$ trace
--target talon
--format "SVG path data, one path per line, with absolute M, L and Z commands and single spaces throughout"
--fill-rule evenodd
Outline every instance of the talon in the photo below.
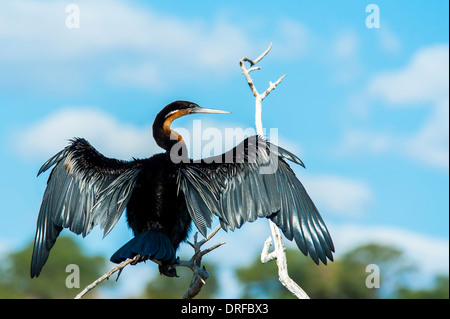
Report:
M 149 260 L 149 257 L 144 255 L 135 255 L 138 256 L 134 261 L 129 264 L 134 265 L 135 265 L 139 263 L 144 261 L 145 262 L 148 258 Z

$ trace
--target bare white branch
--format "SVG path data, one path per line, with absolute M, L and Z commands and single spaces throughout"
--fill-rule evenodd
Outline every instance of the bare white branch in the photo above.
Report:
M 263 99 L 273 90 L 277 87 L 277 86 L 282 80 L 286 75 L 285 73 L 284 75 L 279 78 L 275 83 L 269 82 L 269 88 L 261 95 L 261 99 Z
M 289 277 L 287 269 L 287 262 L 284 245 L 282 239 L 281 234 L 277 226 L 269 219 L 270 228 L 272 234 L 272 238 L 269 237 L 265 242 L 261 254 L 261 263 L 267 263 L 275 259 L 277 263 L 278 269 L 279 281 L 291 292 L 300 299 L 309 299 L 309 297 L 299 285 Z M 256 60 L 251 60 L 245 57 L 239 61 L 242 71 L 255 97 L 255 121 L 256 131 L 259 136 L 263 137 L 262 112 L 262 100 L 281 83 L 286 74 L 280 77 L 275 83 L 269 82 L 269 86 L 264 93 L 260 94 L 258 92 L 249 73 L 254 70 L 260 69 L 260 67 L 255 67 L 253 66 L 268 54 L 273 44 L 271 44 Z M 245 68 L 244 61 L 249 62 L 252 67 L 248 70 Z M 274 251 L 269 252 L 269 249 L 272 244 L 272 240 L 274 244 Z
M 249 73 L 255 70 L 259 70 L 262 68 L 260 67 L 253 67 L 247 70 L 248 72 Z
M 275 258 L 277 264 L 279 281 L 291 292 L 299 299 L 309 299 L 309 297 L 305 291 L 293 280 L 289 277 L 288 273 L 287 264 L 287 260 L 285 252 L 285 248 L 282 239 L 281 234 L 276 224 L 269 220 L 272 236 L 274 243 L 274 251 L 268 255 L 273 254 L 272 258 Z M 260 257 L 263 258 L 263 256 Z
M 268 54 L 272 47 L 272 43 L 270 43 L 269 47 L 257 58 L 254 60 L 253 60 L 251 64 L 253 65 L 257 63 L 261 60 Z
M 244 64 L 244 60 L 247 58 L 244 58 L 240 60 L 240 66 L 242 70 L 242 72 L 246 78 L 249 85 L 255 98 L 257 98 L 259 95 L 255 87 L 252 79 L 250 76 L 249 72 L 255 70 L 256 70 L 256 68 L 252 68 L 249 70 L 246 69 Z
M 275 252 L 269 252 L 269 249 L 272 245 L 272 238 L 270 237 L 268 237 L 263 246 L 263 248 L 261 254 L 261 263 L 265 264 L 277 258 Z
M 242 72 L 246 78 L 247 82 L 250 87 L 255 98 L 255 123 L 257 134 L 263 138 L 263 128 L 261 119 L 262 109 L 262 100 L 273 90 L 280 84 L 283 79 L 286 75 L 281 76 L 275 83 L 269 82 L 269 88 L 265 92 L 261 94 L 258 92 L 250 75 L 251 71 L 262 69 L 259 67 L 255 67 L 254 65 L 264 58 L 268 54 L 272 47 L 272 42 L 267 49 L 257 58 L 254 61 L 246 57 L 242 58 L 239 62 Z M 244 62 L 249 62 L 252 67 L 250 69 L 246 69 Z

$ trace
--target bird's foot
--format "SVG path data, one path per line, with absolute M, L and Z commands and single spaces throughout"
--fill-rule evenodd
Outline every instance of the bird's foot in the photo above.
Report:
M 168 277 L 178 277 L 176 270 L 176 268 L 172 265 L 167 264 L 163 262 L 164 263 L 159 264 L 158 268 L 160 273 L 160 274 L 164 275 Z
M 143 255 L 138 254 L 134 261 L 129 264 L 134 265 L 135 265 L 139 263 L 144 261 L 144 262 L 149 259 L 149 256 Z

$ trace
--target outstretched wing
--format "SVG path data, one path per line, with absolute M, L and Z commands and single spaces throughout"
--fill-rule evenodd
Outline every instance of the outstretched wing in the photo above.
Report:
M 289 240 L 294 240 L 301 251 L 306 255 L 310 254 L 311 258 L 318 264 L 320 259 L 325 265 L 328 259 L 333 260 L 334 245 L 326 226 L 316 207 L 310 198 L 302 184 L 284 159 L 289 160 L 300 165 L 304 166 L 301 160 L 291 153 L 256 136 L 247 139 L 230 151 L 222 155 L 205 159 L 200 163 L 188 163 L 182 166 L 179 173 L 179 185 L 185 196 L 188 210 L 198 229 L 205 235 L 207 227 L 211 227 L 213 214 L 219 217 L 222 226 L 225 230 L 239 228 L 245 222 L 252 222 L 260 217 L 270 218 L 282 231 Z
M 99 225 L 104 231 L 104 237 L 113 228 L 126 206 L 130 197 L 138 175 L 140 171 L 140 165 L 138 161 L 129 162 L 106 158 L 96 150 L 84 139 L 73 139 L 71 144 L 47 161 L 39 170 L 38 175 L 55 165 L 49 177 L 38 217 L 31 266 L 31 277 L 38 276 L 49 255 L 49 253 L 62 229 L 67 228 L 73 232 L 85 236 L 91 231 L 94 226 Z

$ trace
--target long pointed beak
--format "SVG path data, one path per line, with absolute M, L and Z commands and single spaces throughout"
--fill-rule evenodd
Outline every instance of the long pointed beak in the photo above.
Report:
M 193 111 L 193 113 L 203 113 L 220 114 L 227 114 L 232 112 L 230 112 L 221 110 L 205 108 L 199 107 L 197 107 L 191 111 Z

